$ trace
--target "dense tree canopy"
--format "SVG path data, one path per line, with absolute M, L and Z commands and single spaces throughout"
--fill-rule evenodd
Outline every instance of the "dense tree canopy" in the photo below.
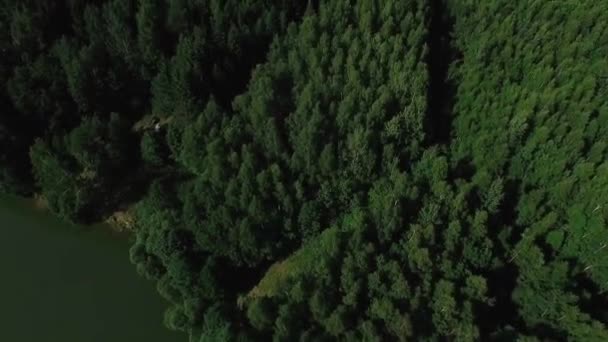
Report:
M 75 222 L 98 220 L 133 203 L 137 229 L 130 256 L 139 273 L 155 281 L 160 293 L 172 303 L 164 317 L 167 327 L 188 332 L 192 341 L 273 340 L 277 341 L 538 340 L 608 341 L 608 241 L 606 237 L 608 213 L 608 62 L 608 4 L 587 0 L 564 3 L 552 1 L 348 0 L 290 1 L 174 0 L 0 1 L 0 192 L 44 195 L 52 212 Z
M 468 161 L 476 169 L 475 184 L 484 192 L 492 192 L 493 180 L 501 176 L 507 186 L 503 191 L 510 198 L 502 209 L 512 213 L 495 224 L 495 228 L 508 231 L 507 258 L 515 265 L 518 275 L 512 289 L 512 298 L 523 322 L 520 327 L 532 331 L 543 330 L 552 337 L 565 336 L 572 340 L 605 340 L 608 336 L 605 326 L 607 315 L 602 306 L 606 304 L 608 255 L 605 251 L 608 184 L 606 142 L 608 135 L 608 104 L 605 80 L 608 65 L 603 57 L 608 51 L 606 43 L 606 5 L 585 1 L 575 4 L 562 4 L 555 2 L 508 2 L 496 1 L 491 5 L 454 5 L 457 44 L 463 53 L 462 63 L 455 68 L 458 89 L 455 110 L 454 131 L 458 139 L 452 144 L 454 163 Z M 496 18 L 489 22 L 480 18 Z

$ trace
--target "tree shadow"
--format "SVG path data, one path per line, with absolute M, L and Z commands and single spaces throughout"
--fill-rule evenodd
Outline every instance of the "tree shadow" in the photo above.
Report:
M 447 74 L 453 61 L 457 60 L 461 54 L 454 46 L 452 42 L 452 36 L 454 21 L 447 10 L 445 0 L 432 0 L 430 4 L 430 15 L 428 27 L 429 29 L 427 38 L 429 51 L 427 57 L 427 64 L 429 75 L 429 83 L 427 93 L 427 114 L 425 118 L 425 129 L 427 133 L 427 142 L 431 145 L 436 143 L 445 144 L 450 143 L 453 114 L 453 107 L 456 90 L 456 86 Z

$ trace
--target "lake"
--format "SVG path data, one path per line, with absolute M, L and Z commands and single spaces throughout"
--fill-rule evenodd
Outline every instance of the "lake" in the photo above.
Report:
M 167 305 L 156 291 L 154 284 L 137 275 L 134 266 L 130 264 L 128 254 L 129 242 L 127 236 L 118 234 L 103 226 L 83 227 L 68 224 L 43 211 L 34 209 L 29 201 L 0 196 L 0 341 L 21 342 L 186 342 L 186 335 L 169 331 L 162 324 L 163 313 Z

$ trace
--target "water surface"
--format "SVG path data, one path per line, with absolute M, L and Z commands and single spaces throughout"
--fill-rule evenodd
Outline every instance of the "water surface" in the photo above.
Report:
M 43 211 L 34 209 L 29 201 L 0 197 L 0 341 L 21 342 L 186 342 L 186 336 L 169 331 L 162 324 L 162 314 L 167 305 L 159 296 L 152 283 L 137 275 L 128 258 L 129 239 L 112 232 L 106 227 L 83 227 L 70 225 Z

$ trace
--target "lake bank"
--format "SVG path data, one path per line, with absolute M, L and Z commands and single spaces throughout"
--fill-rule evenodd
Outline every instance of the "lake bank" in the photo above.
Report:
M 117 210 L 101 221 L 90 226 L 99 226 L 104 228 L 108 228 L 120 233 L 124 232 L 131 233 L 135 230 L 135 217 L 131 207 L 121 210 Z M 18 197 L 2 195 L 17 201 L 22 201 L 27 206 L 29 206 L 33 209 L 43 211 L 50 211 L 47 199 L 41 193 L 35 193 L 30 197 Z

